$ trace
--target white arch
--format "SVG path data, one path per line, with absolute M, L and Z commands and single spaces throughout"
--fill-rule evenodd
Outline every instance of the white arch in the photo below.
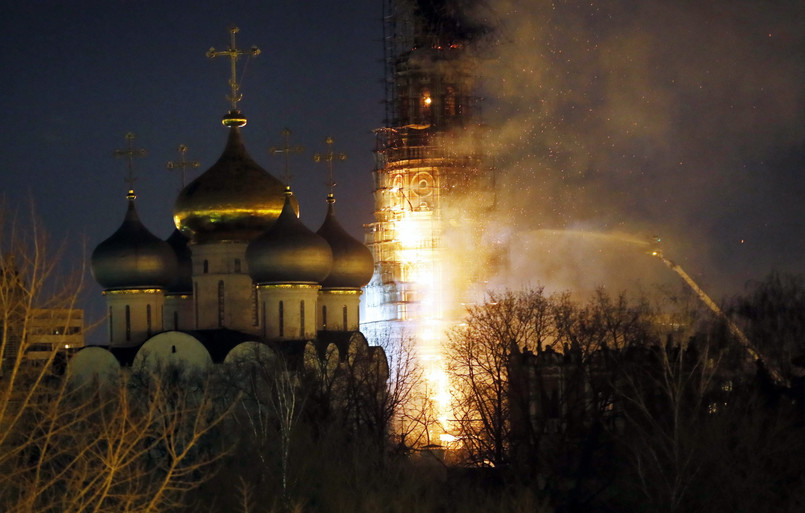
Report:
M 206 371 L 212 363 L 212 359 L 208 351 L 200 341 L 189 334 L 177 331 L 168 331 L 156 335 L 147 340 L 138 351 L 133 362 L 133 369 L 143 369 L 147 368 L 154 371 L 175 365 L 186 370 Z

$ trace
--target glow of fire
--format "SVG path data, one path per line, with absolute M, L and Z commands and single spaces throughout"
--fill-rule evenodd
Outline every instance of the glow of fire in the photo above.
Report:
M 396 209 L 394 227 L 397 250 L 396 260 L 402 264 L 401 275 L 402 281 L 408 284 L 415 295 L 416 311 L 409 311 L 409 320 L 414 321 L 415 331 L 413 335 L 417 345 L 417 354 L 424 367 L 429 396 L 434 408 L 434 415 L 440 423 L 439 439 L 446 443 L 451 441 L 446 439 L 450 412 L 449 382 L 442 354 L 442 340 L 444 336 L 445 326 L 443 315 L 442 294 L 444 287 L 437 251 L 438 245 L 434 239 L 438 236 L 432 211 L 415 211 L 404 208 L 407 202 L 403 202 L 402 208 Z

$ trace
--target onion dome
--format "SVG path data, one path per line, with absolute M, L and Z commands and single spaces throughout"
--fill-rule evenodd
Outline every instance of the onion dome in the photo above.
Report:
M 239 126 L 235 123 L 230 126 L 227 144 L 221 156 L 213 166 L 185 187 L 180 193 L 174 205 L 174 223 L 179 230 L 195 242 L 231 240 L 252 240 L 267 230 L 281 214 L 284 200 L 282 183 L 259 166 L 247 153 L 241 138 Z M 294 198 L 293 203 L 294 210 L 298 213 L 298 206 Z
M 367 284 L 371 278 L 374 270 L 373 258 L 368 248 L 345 231 L 337 220 L 334 214 L 335 197 L 331 194 L 327 197 L 328 207 L 328 212 L 322 225 L 316 233 L 322 237 L 329 243 L 333 254 L 333 264 L 331 272 L 321 284 L 326 288 L 360 288 Z
M 189 239 L 176 228 L 166 242 L 170 245 L 176 255 L 178 267 L 173 279 L 168 285 L 167 292 L 177 294 L 188 294 L 192 292 L 192 264 L 191 251 L 188 245 Z
M 123 222 L 116 232 L 97 246 L 91 255 L 91 268 L 93 276 L 98 283 L 106 289 L 162 288 L 170 283 L 176 274 L 177 264 L 176 256 L 170 245 L 153 234 L 141 223 L 134 204 L 135 194 L 130 190 L 127 199 L 129 200 L 128 209 Z
M 289 283 L 312 282 L 319 283 L 329 274 L 332 267 L 332 252 L 328 243 L 320 236 L 309 230 L 298 218 L 292 206 L 292 194 L 287 190 L 283 209 L 275 224 L 263 235 L 250 243 L 246 251 L 246 257 L 252 279 L 258 283 Z

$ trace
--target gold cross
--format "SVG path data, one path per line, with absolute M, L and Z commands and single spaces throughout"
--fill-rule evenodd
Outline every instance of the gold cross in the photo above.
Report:
M 172 170 L 178 168 L 181 170 L 181 188 L 183 189 L 185 185 L 185 172 L 187 168 L 198 168 L 200 165 L 199 161 L 195 160 L 189 161 L 185 160 L 185 155 L 188 149 L 186 145 L 182 144 L 178 146 L 177 150 L 180 155 L 179 161 L 168 161 L 166 165 L 167 168 Z
M 129 194 L 133 196 L 134 184 L 137 179 L 134 174 L 134 159 L 143 157 L 147 155 L 147 151 L 144 149 L 138 149 L 134 147 L 134 141 L 136 137 L 132 131 L 125 134 L 125 138 L 127 141 L 127 148 L 114 150 L 113 153 L 114 156 L 128 159 L 128 168 L 127 177 L 123 180 L 129 184 Z
M 343 153 L 335 153 L 332 148 L 334 141 L 332 137 L 328 136 L 325 141 L 329 151 L 323 154 L 316 154 L 313 156 L 315 162 L 326 162 L 328 169 L 328 180 L 326 183 L 330 190 L 331 196 L 336 185 L 333 174 L 333 166 L 335 160 L 344 161 L 348 157 Z
M 230 47 L 226 50 L 217 51 L 213 46 L 207 51 L 206 56 L 211 59 L 220 56 L 226 56 L 230 58 L 231 68 L 231 77 L 229 81 L 231 92 L 227 99 L 230 100 L 233 112 L 237 110 L 237 103 L 242 99 L 242 95 L 239 91 L 240 87 L 237 80 L 237 73 L 236 64 L 240 56 L 244 55 L 253 56 L 259 55 L 261 51 L 257 46 L 253 46 L 248 50 L 242 50 L 237 48 L 235 39 L 235 35 L 239 30 L 238 26 L 231 25 L 228 29 L 230 33 Z
M 290 185 L 290 183 L 292 176 L 289 169 L 289 156 L 293 153 L 299 154 L 304 151 L 304 147 L 300 145 L 292 146 L 289 145 L 289 137 L 292 132 L 286 128 L 282 130 L 283 142 L 283 146 L 279 148 L 275 147 L 270 147 L 269 149 L 270 155 L 283 154 L 285 162 L 284 172 L 282 178 L 284 185 Z

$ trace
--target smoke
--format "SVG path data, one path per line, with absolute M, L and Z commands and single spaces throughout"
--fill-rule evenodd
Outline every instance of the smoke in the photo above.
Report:
M 800 200 L 805 188 L 797 170 L 803 166 L 805 131 L 805 3 L 794 1 L 662 1 L 554 2 L 535 0 L 496 0 L 473 13 L 480 22 L 495 28 L 472 57 L 482 76 L 483 117 L 488 129 L 485 151 L 496 168 L 496 213 L 483 212 L 487 238 L 501 241 L 481 244 L 490 251 L 487 260 L 498 261 L 499 283 L 557 282 L 557 286 L 589 288 L 590 279 L 623 283 L 641 279 L 633 269 L 643 253 L 629 247 L 636 257 L 613 256 L 614 265 L 594 256 L 613 251 L 613 244 L 572 236 L 549 236 L 544 230 L 618 231 L 647 239 L 659 233 L 666 242 L 665 254 L 685 266 L 717 293 L 740 291 L 746 278 L 759 278 L 774 267 L 802 272 L 801 255 L 805 248 L 805 208 Z M 500 264 L 500 245 L 506 245 L 505 265 Z

